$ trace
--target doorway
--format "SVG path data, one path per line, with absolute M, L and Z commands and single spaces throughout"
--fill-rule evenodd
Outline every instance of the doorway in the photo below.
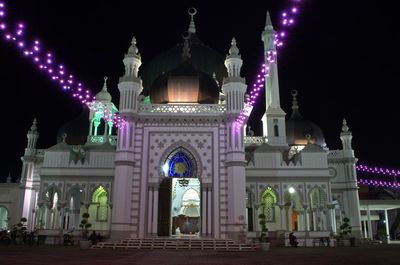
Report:
M 158 236 L 173 236 L 171 237 L 199 236 L 201 229 L 201 188 L 200 181 L 196 178 L 164 178 L 160 185 L 159 193 L 158 212 Z

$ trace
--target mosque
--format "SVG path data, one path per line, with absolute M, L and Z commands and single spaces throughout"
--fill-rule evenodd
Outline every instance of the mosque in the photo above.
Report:
M 57 145 L 42 149 L 37 149 L 40 128 L 35 119 L 27 134 L 28 142 L 22 160 L 23 165 L 20 183 L 1 183 L 0 188 L 0 228 L 17 223 L 22 216 L 27 218 L 28 229 L 39 228 L 46 231 L 79 229 L 81 214 L 88 211 L 93 229 L 101 232 L 113 240 L 124 238 L 173 237 L 186 236 L 221 239 L 238 239 L 242 236 L 257 237 L 261 230 L 260 219 L 264 219 L 271 238 L 291 231 L 316 238 L 337 233 L 344 217 L 349 218 L 355 237 L 361 237 L 362 230 L 354 151 L 351 146 L 352 134 L 344 119 L 340 135 L 342 150 L 331 150 L 327 147 L 322 130 L 314 123 L 301 115 L 296 91 L 292 91 L 293 103 L 289 115 L 281 108 L 277 62 L 270 65 L 270 75 L 266 82 L 266 109 L 262 119 L 263 136 L 255 136 L 250 129 L 236 130 L 233 122 L 243 109 L 248 85 L 240 74 L 243 61 L 238 44 L 234 38 L 225 57 L 201 41 L 197 35 L 194 20 L 195 10 L 192 8 L 189 28 L 182 42 L 155 57 L 145 68 L 141 69 L 142 61 L 135 37 L 124 57 L 125 73 L 119 80 L 120 103 L 118 108 L 114 105 L 105 82 L 88 112 L 60 128 Z M 268 14 L 265 29 L 261 33 L 265 54 L 275 51 L 274 36 L 275 32 Z M 117 112 L 127 121 L 124 127 L 116 129 L 109 117 Z

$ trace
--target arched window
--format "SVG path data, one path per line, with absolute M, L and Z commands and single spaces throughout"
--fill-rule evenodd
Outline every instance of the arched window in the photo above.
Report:
M 266 222 L 274 222 L 275 220 L 275 205 L 277 201 L 277 197 L 275 193 L 272 189 L 273 188 L 268 187 L 264 192 L 262 196 L 262 201 L 264 209 L 264 213 L 266 217 L 266 219 L 265 217 Z
M 108 195 L 106 190 L 101 186 L 99 186 L 93 194 L 92 199 L 92 203 L 97 204 L 96 217 L 96 221 L 107 221 L 108 219 Z
M 198 177 L 197 174 L 197 167 L 196 162 L 193 155 L 185 149 L 183 147 L 179 147 L 179 148 L 170 153 L 162 166 L 162 170 L 165 177 L 189 178 L 194 178 Z
M 310 201 L 311 209 L 316 209 L 320 207 L 325 205 L 326 199 L 325 193 L 319 188 L 317 186 L 310 191 Z
M 279 132 L 278 125 L 274 125 L 274 136 L 278 137 L 279 136 Z

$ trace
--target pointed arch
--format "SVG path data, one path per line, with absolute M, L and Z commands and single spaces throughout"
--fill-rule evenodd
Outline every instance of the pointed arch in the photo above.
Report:
M 327 199 L 327 198 L 326 194 L 322 188 L 318 186 L 314 186 L 309 192 L 309 195 L 308 193 L 310 208 L 312 209 L 316 209 L 325 206 Z
M 287 190 L 284 193 L 284 202 L 287 203 L 291 203 L 292 207 L 297 211 L 301 211 L 303 208 L 303 197 L 301 191 L 298 190 L 300 189 L 296 189 L 292 187 L 290 187 L 294 189 L 294 192 L 292 193 Z
M 268 186 L 265 189 L 261 195 L 261 204 L 263 208 L 262 212 L 265 214 L 265 221 L 268 222 L 275 222 L 275 205 L 277 204 L 278 200 L 278 193 L 272 188 Z
M 109 220 L 108 219 L 109 198 L 109 196 L 107 190 L 101 185 L 99 186 L 98 186 L 96 190 L 93 192 L 91 200 L 92 204 L 96 205 L 97 206 L 96 213 L 96 221 L 104 222 Z
M 182 175 L 182 177 L 193 177 L 201 179 L 201 171 L 202 167 L 200 157 L 195 149 L 189 144 L 185 142 L 180 140 L 165 150 L 161 156 L 159 163 L 160 167 L 159 172 L 161 179 L 172 173 L 173 177 L 179 177 L 179 172 L 183 171 L 176 172 L 174 166 L 169 163 L 171 162 L 176 162 L 185 164 L 186 170 Z M 179 169 L 185 170 L 183 167 Z
M 57 194 L 58 201 L 61 201 L 62 199 L 62 194 L 60 188 L 53 183 L 44 190 L 41 195 L 40 198 L 42 202 L 46 203 L 47 207 L 52 208 L 54 208 L 55 205 L 53 205 L 54 200 L 54 196 Z

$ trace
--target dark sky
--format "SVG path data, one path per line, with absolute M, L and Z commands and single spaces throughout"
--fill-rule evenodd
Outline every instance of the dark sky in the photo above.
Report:
M 391 1 L 345 0 L 326 1 L 318 0 L 303 0 L 301 6 L 301 13 L 296 25 L 290 31 L 286 46 L 279 53 L 279 64 L 281 103 L 284 110 L 290 115 L 291 96 L 290 91 L 296 88 L 299 92 L 299 102 L 302 115 L 318 124 L 324 132 L 329 149 L 341 148 L 339 136 L 342 118 L 346 117 L 353 135 L 353 146 L 361 163 L 399 168 L 397 153 L 400 148 L 397 127 L 399 91 L 395 72 L 398 68 L 398 49 L 400 43 L 396 40 L 398 32 L 397 13 Z M 232 36 L 236 37 L 244 63 L 242 73 L 250 84 L 254 79 L 257 69 L 263 58 L 263 48 L 260 36 L 264 26 L 266 9 L 270 10 L 273 21 L 276 25 L 282 9 L 288 7 L 291 0 L 252 1 L 184 1 L 180 3 L 169 1 L 94 1 L 90 0 L 82 1 L 14 1 L 8 1 L 9 16 L 12 21 L 25 21 L 30 35 L 41 39 L 45 46 L 56 54 L 58 61 L 62 62 L 96 93 L 101 89 L 104 75 L 109 77 L 109 90 L 117 104 L 119 99 L 117 80 L 123 73 L 123 57 L 129 46 L 132 35 L 136 36 L 144 66 L 156 55 L 181 41 L 181 33 L 187 29 L 189 20 L 187 9 L 193 5 L 199 10 L 196 19 L 197 35 L 204 42 L 222 54 L 227 54 Z M 40 135 L 38 148 L 47 148 L 56 143 L 57 130 L 63 124 L 80 114 L 81 106 L 42 75 L 10 45 L 0 41 L 0 82 L 3 111 L 0 131 L 3 142 L 0 176 L 5 177 L 10 172 L 13 177 L 19 176 L 21 168 L 20 158 L 26 145 L 26 133 L 32 123 L 33 118 L 37 116 Z M 252 125 L 259 135 L 260 121 L 265 104 L 263 95 L 259 99 L 251 120 Z

